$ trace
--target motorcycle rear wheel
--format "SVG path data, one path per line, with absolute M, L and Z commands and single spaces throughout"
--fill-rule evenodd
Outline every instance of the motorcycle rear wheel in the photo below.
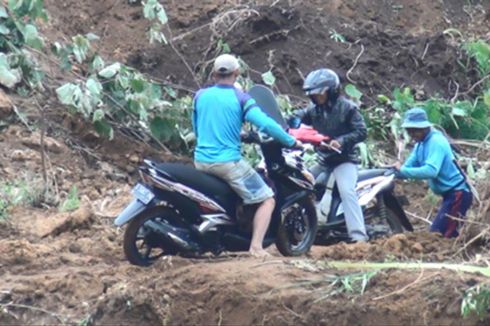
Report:
M 142 266 L 149 266 L 162 256 L 176 254 L 176 248 L 162 240 L 160 236 L 145 225 L 148 221 L 152 221 L 160 223 L 169 223 L 176 222 L 178 218 L 177 212 L 169 208 L 161 207 L 161 208 L 145 211 L 140 214 L 129 223 L 125 231 L 123 243 L 124 252 L 126 257 L 131 264 Z M 155 250 L 157 253 L 152 255 Z
M 375 216 L 370 218 L 366 222 L 366 228 L 371 239 L 373 238 L 377 238 L 380 236 L 389 236 L 394 234 L 403 233 L 403 226 L 399 217 L 395 211 L 387 207 L 386 208 L 386 218 L 381 217 L 379 210 L 374 211 Z M 380 235 L 374 236 L 368 231 L 373 229 L 373 221 L 379 221 L 383 224 L 388 224 L 383 226 L 386 228 L 390 227 L 388 232 L 379 232 Z
M 315 239 L 318 227 L 315 207 L 313 201 L 309 198 L 308 198 L 294 204 L 286 209 L 283 213 L 285 215 L 279 228 L 276 240 L 276 245 L 280 253 L 285 256 L 299 256 L 309 251 Z M 303 231 L 302 227 L 306 228 Z

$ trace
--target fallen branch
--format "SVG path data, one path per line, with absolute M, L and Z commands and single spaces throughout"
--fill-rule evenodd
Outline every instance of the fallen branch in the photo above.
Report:
M 48 189 L 47 167 L 46 166 L 46 156 L 45 141 L 46 129 L 45 107 L 43 107 L 39 104 L 38 100 L 34 97 L 35 102 L 38 109 L 41 115 L 41 127 L 40 148 L 41 156 L 42 174 L 44 185 L 43 197 L 43 201 L 46 197 L 46 196 Z
M 30 126 L 28 122 L 21 114 L 18 109 L 16 105 L 12 103 L 12 107 L 14 111 L 14 112 L 19 119 L 26 127 L 30 132 L 33 132 L 33 130 Z
M 364 47 L 362 43 L 361 44 L 361 50 L 357 57 L 356 58 L 352 67 L 348 70 L 346 74 L 346 78 L 352 83 L 356 83 L 350 77 L 350 73 L 353 71 L 357 64 L 364 51 Z
M 454 257 L 458 256 L 458 255 L 473 243 L 477 241 L 479 239 L 487 232 L 488 232 L 488 229 L 484 229 L 477 235 L 470 240 L 471 241 L 466 242 L 464 246 L 457 251 L 453 256 Z
M 281 264 L 285 262 L 282 260 L 269 260 L 271 261 L 266 261 L 262 263 L 255 265 L 252 266 L 252 268 L 256 268 L 262 266 L 272 264 Z
M 264 41 L 268 41 L 268 43 L 271 39 L 271 38 L 279 36 L 287 37 L 287 35 L 292 31 L 290 30 L 284 29 L 278 31 L 272 32 L 268 34 L 263 35 L 249 42 L 249 44 L 253 45 L 257 43 L 260 43 Z
M 456 84 L 456 88 L 455 95 L 451 98 L 450 103 L 453 104 L 454 104 L 459 95 L 459 87 L 460 87 L 458 83 L 454 81 L 452 81 Z
M 62 325 L 66 325 L 64 321 L 59 314 L 40 308 L 32 306 L 20 304 L 8 303 L 6 304 L 0 304 L 0 307 L 5 309 L 10 307 L 15 308 L 19 308 L 42 312 L 51 316 L 57 319 Z
M 459 94 L 461 95 L 466 95 L 473 91 L 475 88 L 481 84 L 486 80 L 490 78 L 490 74 L 487 75 L 477 82 L 466 91 L 462 93 Z
M 181 60 L 184 64 L 191 75 L 198 88 L 202 87 L 197 77 L 185 58 L 175 46 L 172 40 L 172 31 L 169 25 L 167 24 L 166 23 L 168 34 L 169 32 L 170 37 L 168 43 L 170 46 Z
M 373 298 L 372 300 L 375 301 L 383 299 L 389 297 L 393 295 L 399 294 L 403 292 L 407 289 L 411 287 L 421 281 L 422 281 L 422 277 L 424 273 L 424 270 L 422 269 L 419 275 L 416 280 L 399 289 L 387 294 Z M 424 279 L 425 280 L 433 276 L 432 274 Z
M 427 53 L 429 48 L 430 42 L 427 42 L 427 43 L 424 50 L 423 54 L 421 58 L 421 61 L 423 61 Z
M 406 214 L 407 214 L 415 218 L 425 222 L 429 224 L 431 224 L 433 223 L 429 220 L 425 218 L 419 216 L 413 213 L 406 211 L 405 210 Z
M 368 269 L 370 270 L 395 269 L 446 269 L 458 272 L 463 272 L 475 274 L 480 274 L 486 277 L 490 278 L 490 267 L 485 267 L 470 265 L 466 265 L 442 263 L 423 263 L 385 262 L 381 263 L 369 262 L 358 262 L 336 261 L 328 261 L 330 262 L 325 262 L 326 266 L 341 269 L 352 269 L 363 270 Z

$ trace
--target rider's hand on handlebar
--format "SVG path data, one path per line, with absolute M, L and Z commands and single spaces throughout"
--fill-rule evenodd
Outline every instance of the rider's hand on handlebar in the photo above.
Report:
M 334 139 L 330 141 L 329 144 L 334 150 L 340 150 L 342 146 L 341 145 L 337 140 Z
M 323 147 L 329 150 L 332 150 L 340 154 L 342 152 L 341 149 L 341 144 L 336 140 L 331 140 L 329 143 L 321 142 L 320 147 Z
M 398 161 L 392 165 L 392 168 L 397 169 L 395 170 L 399 171 L 402 165 L 402 162 Z

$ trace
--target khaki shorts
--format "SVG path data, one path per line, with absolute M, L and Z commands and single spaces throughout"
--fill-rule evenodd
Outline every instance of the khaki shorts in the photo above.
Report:
M 195 162 L 196 169 L 216 176 L 226 181 L 243 200 L 243 204 L 253 204 L 260 203 L 274 196 L 272 189 L 268 186 L 259 174 L 244 160 L 241 160 L 236 162 L 216 163 L 205 163 Z

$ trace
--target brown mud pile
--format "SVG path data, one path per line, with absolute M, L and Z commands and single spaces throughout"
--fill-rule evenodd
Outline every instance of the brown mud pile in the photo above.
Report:
M 350 260 L 359 260 L 378 261 L 401 260 L 445 261 L 454 259 L 455 248 L 459 248 L 459 244 L 454 239 L 447 239 L 435 233 L 423 232 L 399 234 L 386 239 L 379 239 L 365 243 L 348 244 L 342 243 L 326 247 L 314 247 L 310 253 L 311 257 L 316 259 L 339 260 L 345 259 Z
M 78 185 L 82 199 L 81 207 L 73 212 L 60 212 L 56 209 L 18 207 L 11 211 L 9 219 L 0 224 L 0 324 L 55 324 L 82 323 L 95 325 L 216 324 L 352 324 L 423 323 L 452 325 L 461 323 L 460 308 L 464 292 L 469 287 L 485 279 L 480 276 L 446 271 L 379 271 L 370 280 L 363 294 L 347 291 L 331 278 L 351 275 L 357 272 L 331 269 L 304 268 L 311 260 L 326 261 L 339 259 L 385 261 L 413 259 L 420 261 L 450 260 L 453 243 L 432 234 L 420 233 L 404 234 L 366 244 L 339 244 L 329 247 L 314 247 L 307 258 L 282 258 L 274 247 L 268 250 L 275 256 L 266 262 L 238 254 L 227 254 L 199 259 L 166 257 L 148 269 L 129 265 L 122 252 L 122 230 L 112 227 L 113 218 L 130 199 L 128 179 L 112 176 L 125 173 L 107 162 L 98 162 L 116 169 L 110 173 L 96 166 L 91 169 L 81 153 L 64 146 L 59 142 L 59 153 L 50 152 L 50 170 L 63 172 L 63 182 L 59 184 L 60 193 L 67 192 L 71 184 Z M 25 171 L 32 170 L 31 180 L 39 179 L 40 169 L 36 151 L 31 150 L 32 134 L 14 126 L 1 133 L 2 156 L 0 172 L 12 180 Z M 471 316 L 465 323 L 478 324 L 479 320 Z M 47 138 L 47 143 L 58 143 L 53 138 Z M 11 159 L 12 155 L 31 159 Z

